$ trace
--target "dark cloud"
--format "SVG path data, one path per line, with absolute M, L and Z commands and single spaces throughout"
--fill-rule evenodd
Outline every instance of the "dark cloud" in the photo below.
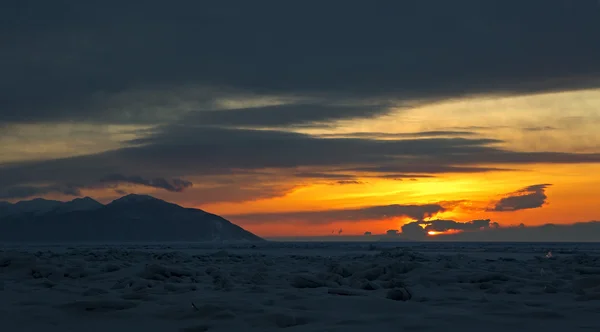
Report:
M 221 184 L 217 183 L 206 183 L 200 184 L 186 190 L 186 195 L 180 195 L 175 192 L 165 192 L 161 194 L 161 198 L 170 201 L 175 201 L 183 206 L 196 207 L 205 204 L 224 202 L 235 203 L 254 201 L 284 196 L 298 186 L 292 182 L 283 183 L 278 183 L 267 177 L 259 177 L 257 178 L 236 178 L 234 182 Z
M 582 222 L 571 224 L 547 224 L 539 226 L 493 227 L 480 231 L 466 232 L 454 234 L 434 236 L 436 241 L 471 241 L 484 242 L 488 241 L 511 242 L 597 242 L 600 237 L 600 221 L 593 221 L 589 222 Z
M 338 134 L 328 134 L 320 135 L 320 137 L 335 138 L 347 137 L 380 139 L 383 138 L 413 138 L 436 137 L 460 137 L 475 136 L 480 134 L 473 131 L 421 131 L 423 132 L 403 133 L 389 133 L 367 132 L 361 132 Z
M 347 184 L 354 183 L 361 183 L 357 179 L 357 175 L 346 174 L 340 173 L 331 173 L 309 172 L 303 172 L 299 173 L 295 173 L 294 176 L 302 178 L 316 179 L 333 180 L 337 180 Z M 400 181 L 406 179 L 429 178 L 433 178 L 433 175 L 417 174 L 395 174 L 385 174 L 369 175 L 361 174 L 360 177 L 363 178 L 373 178 L 392 179 Z
M 403 237 L 405 237 L 411 239 L 421 239 L 426 237 L 427 233 L 421 225 L 421 223 L 417 222 L 411 222 L 404 224 L 401 228 Z
M 298 172 L 300 173 L 295 173 L 294 176 L 301 178 L 319 179 L 336 180 L 351 180 L 356 178 L 356 176 L 348 174 L 331 173 L 309 172 Z
M 474 220 L 467 222 L 458 222 L 451 220 L 432 220 L 423 223 L 426 225 L 425 230 L 430 231 L 445 232 L 451 230 L 467 231 L 471 231 L 485 229 L 490 227 L 491 220 L 487 219 L 480 220 Z
M 546 202 L 547 197 L 545 193 L 545 189 L 552 184 L 538 184 L 536 185 L 529 186 L 510 194 L 496 202 L 493 207 L 487 210 L 490 211 L 504 212 L 538 208 L 542 207 Z
M 89 181 L 85 184 L 66 184 L 44 185 L 35 186 L 29 185 L 17 185 L 0 187 L 0 199 L 17 199 L 35 196 L 42 196 L 50 194 L 59 194 L 71 196 L 81 196 L 81 189 L 113 188 L 117 194 L 124 194 L 126 192 L 116 187 L 120 184 L 130 184 L 162 189 L 171 192 L 181 192 L 193 185 L 192 182 L 176 178 L 172 179 L 158 178 L 146 179 L 140 176 L 127 176 L 120 174 L 111 174 L 95 181 Z
M 506 129 L 511 128 L 510 126 L 498 125 L 495 125 L 491 126 L 453 126 L 446 129 L 450 129 L 460 131 L 487 131 L 501 129 Z
M 408 223 L 402 226 L 402 236 L 411 239 L 424 239 L 430 231 L 438 232 L 459 231 L 464 231 L 468 232 L 473 231 L 479 231 L 487 229 L 491 227 L 497 228 L 497 224 L 488 219 L 482 220 L 474 220 L 466 222 L 459 222 L 452 220 L 444 220 L 416 221 Z
M 54 2 L 31 0 L 10 2 L 0 13 L 0 32 L 4 39 L 0 59 L 0 122 L 87 121 L 141 123 L 161 122 L 175 115 L 163 106 L 185 109 L 213 105 L 216 97 L 234 91 L 261 94 L 328 96 L 380 97 L 402 99 L 436 99 L 474 94 L 527 93 L 540 91 L 573 89 L 597 86 L 600 71 L 599 6 L 596 0 L 389 1 L 366 3 L 362 1 L 307 1 L 292 3 L 270 0 L 253 1 L 233 0 L 202 2 L 186 0 L 167 6 L 161 1 L 152 0 L 141 3 L 106 0 L 99 6 L 83 1 Z M 323 112 L 323 117 L 299 112 L 273 120 L 267 117 L 243 118 L 252 122 L 288 123 L 331 119 L 337 111 Z M 203 93 L 170 93 L 181 88 L 207 87 Z M 358 111 L 348 113 L 350 117 L 368 115 Z M 218 114 L 219 122 L 229 121 Z
M 436 204 L 418 205 L 396 205 L 374 206 L 360 208 L 317 211 L 284 212 L 280 213 L 264 213 L 237 215 L 231 215 L 227 217 L 233 221 L 240 224 L 288 223 L 326 224 L 341 221 L 352 221 L 375 220 L 390 219 L 400 217 L 407 217 L 417 219 L 421 219 L 432 216 L 446 210 L 441 206 Z
M 120 174 L 111 174 L 99 180 L 100 183 L 126 183 L 139 185 L 161 189 L 173 192 L 181 192 L 190 187 L 194 185 L 192 182 L 181 179 L 176 178 L 169 180 L 164 178 L 160 178 L 146 179 L 140 176 L 127 176 Z
M 352 168 L 346 171 L 349 171 L 375 173 L 400 173 L 404 172 L 408 173 L 412 172 L 433 173 L 477 173 L 495 171 L 505 171 L 506 169 L 491 167 L 475 167 L 455 166 L 447 164 L 441 164 L 431 163 L 432 159 L 424 158 L 421 160 L 414 160 L 411 162 L 404 163 L 400 161 L 395 165 L 390 165 L 372 166 Z M 431 176 L 420 174 L 409 175 L 411 174 L 388 174 L 381 177 L 394 178 L 408 178 L 431 177 Z
M 548 131 L 552 131 L 557 129 L 556 127 L 548 126 L 543 126 L 539 127 L 529 127 L 523 128 L 523 130 L 531 132 Z
M 218 110 L 204 111 L 191 113 L 182 120 L 182 122 L 228 127 L 251 126 L 261 127 L 262 126 L 271 126 L 273 127 L 308 124 L 315 122 L 357 118 L 373 117 L 387 113 L 390 111 L 389 107 L 384 105 L 375 105 L 357 106 L 347 105 L 343 106 L 333 105 L 314 104 L 290 104 L 227 110 Z
M 453 154 L 436 156 L 437 159 L 444 162 L 459 162 L 464 165 L 475 164 L 510 164 L 521 165 L 541 162 L 542 163 L 570 164 L 587 163 L 596 163 L 600 162 L 600 154 L 596 153 L 574 153 L 552 152 L 534 152 L 528 153 L 504 150 L 499 149 L 495 150 L 483 151 L 479 154 L 466 154 L 458 156 Z
M 391 179 L 399 181 L 409 180 L 412 181 L 416 181 L 421 178 L 431 178 L 436 177 L 432 175 L 416 174 L 382 174 L 380 175 L 375 176 L 379 178 Z
M 77 186 L 71 185 L 61 185 L 39 186 L 35 186 L 20 185 L 14 186 L 0 188 L 0 199 L 18 199 L 57 193 L 70 196 L 81 196 L 81 191 Z
M 361 181 L 355 180 L 341 180 L 334 182 L 339 185 L 345 185 L 358 184 L 362 184 L 366 183 Z

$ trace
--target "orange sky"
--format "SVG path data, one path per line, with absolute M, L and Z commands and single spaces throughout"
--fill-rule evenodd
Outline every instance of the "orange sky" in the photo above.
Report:
M 359 234 L 369 231 L 375 234 L 399 228 L 412 218 L 402 217 L 385 217 L 368 220 L 341 220 L 318 223 L 285 219 L 249 222 L 237 215 L 333 210 L 397 204 L 404 205 L 462 201 L 434 217 L 462 221 L 488 218 L 503 225 L 558 223 L 567 223 L 600 219 L 600 209 L 594 207 L 600 199 L 600 163 L 527 164 L 507 164 L 472 165 L 508 169 L 478 173 L 432 174 L 430 178 L 405 179 L 399 180 L 372 177 L 373 174 L 355 172 L 356 180 L 342 185 L 333 180 L 290 177 L 287 170 L 270 169 L 257 185 L 256 176 L 233 175 L 221 177 L 233 183 L 228 187 L 212 187 L 190 178 L 195 183 L 194 187 L 181 193 L 172 193 L 144 187 L 134 188 L 137 193 L 148 193 L 185 206 L 200 208 L 223 216 L 262 236 L 330 235 L 342 229 L 344 235 Z M 433 131 L 469 130 L 482 137 L 501 140 L 500 146 L 514 151 L 537 152 L 569 152 L 600 153 L 600 90 L 577 91 L 518 96 L 496 96 L 458 99 L 424 105 L 409 110 L 403 109 L 372 119 L 336 121 L 326 128 L 306 127 L 294 130 L 302 133 L 319 136 L 352 135 L 351 133 L 377 133 L 391 136 L 377 139 L 391 139 L 394 134 Z M 38 139 L 34 156 L 68 156 L 82 154 L 82 146 L 73 146 L 66 133 L 73 128 L 66 125 L 47 127 L 37 136 L 29 137 L 29 141 Z M 490 212 L 485 209 L 502 198 L 523 188 L 538 184 L 552 184 L 543 191 L 547 197 L 543 206 L 511 212 Z M 99 151 L 108 150 L 117 146 L 119 141 L 130 136 L 131 127 L 104 126 L 104 139 L 95 138 L 99 143 L 92 146 Z M 13 140 L 10 151 L 2 150 L 4 159 L 29 159 L 33 156 L 18 138 Z M 84 190 L 84 193 L 106 202 L 118 196 L 114 192 L 103 190 Z M 269 186 L 270 193 L 261 196 L 263 186 Z M 251 105 L 261 104 L 261 100 L 248 100 Z M 243 196 L 233 201 L 227 198 L 238 194 Z M 59 199 L 71 199 L 66 196 L 48 195 Z M 35 125 L 23 128 L 35 133 Z M 53 140 L 48 139 L 52 132 L 59 133 Z M 263 100 L 263 104 L 271 104 L 274 100 Z M 124 186 L 125 190 L 132 191 L 132 186 Z M 251 183 L 245 188 L 245 182 L 253 179 Z M 211 202 L 205 202 L 210 197 L 216 198 Z
M 228 216 L 235 222 L 235 214 L 250 213 L 332 209 L 391 204 L 421 204 L 462 200 L 471 201 L 471 208 L 460 207 L 436 216 L 460 221 L 489 218 L 503 225 L 558 223 L 567 223 L 600 219 L 600 208 L 594 208 L 600 200 L 600 164 L 578 164 L 569 164 L 485 165 L 512 170 L 464 174 L 439 174 L 434 178 L 400 181 L 359 177 L 360 184 L 335 185 L 306 183 L 282 197 L 234 204 L 230 203 L 205 204 L 199 207 Z M 412 110 L 403 110 L 371 120 L 339 121 L 334 129 L 305 129 L 301 131 L 317 135 L 363 132 L 396 133 L 443 130 L 454 128 L 474 128 L 485 137 L 501 139 L 505 147 L 519 151 L 585 152 L 589 153 L 600 152 L 600 89 L 513 97 L 468 98 L 426 105 Z M 357 222 L 337 222 L 325 225 L 315 225 L 276 223 L 245 225 L 248 229 L 264 236 L 291 235 L 323 235 L 342 228 L 343 234 L 382 233 L 389 229 L 398 229 L 407 219 L 367 220 Z M 511 212 L 486 212 L 485 208 L 488 204 L 524 187 L 544 183 L 553 184 L 546 189 L 547 201 L 542 207 Z
M 466 206 L 459 206 L 452 210 L 438 214 L 435 218 L 468 221 L 475 219 L 490 219 L 504 225 L 517 225 L 521 223 L 528 225 L 539 225 L 547 223 L 567 223 L 600 219 L 600 211 L 593 208 L 600 197 L 600 176 L 592 177 L 588 174 L 600 174 L 600 165 L 533 165 L 527 170 L 523 171 L 460 175 L 442 174 L 440 178 L 411 181 L 380 180 L 366 179 L 364 184 L 350 184 L 341 186 L 329 185 L 308 185 L 290 193 L 283 197 L 236 204 L 222 203 L 198 206 L 215 213 L 229 216 L 232 221 L 236 221 L 235 214 L 242 213 L 294 211 L 303 210 L 322 210 L 390 204 L 424 204 L 448 201 L 467 200 Z M 374 234 L 383 233 L 390 229 L 398 229 L 411 218 L 395 218 L 397 219 L 365 220 L 357 222 L 337 222 L 330 224 L 317 226 L 301 224 L 271 223 L 243 226 L 248 229 L 264 236 L 293 235 L 325 235 L 342 228 L 345 235 L 357 235 L 369 231 Z M 506 195 L 530 184 L 536 183 L 553 183 L 546 191 L 547 202 L 543 207 L 510 212 L 486 212 L 486 207 Z

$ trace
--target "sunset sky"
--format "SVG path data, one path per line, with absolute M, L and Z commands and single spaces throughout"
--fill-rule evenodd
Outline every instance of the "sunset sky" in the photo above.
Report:
M 129 2 L 47 1 L 19 1 L 0 11 L 0 199 L 12 202 L 39 197 L 63 200 L 89 196 L 106 203 L 127 193 L 147 194 L 188 207 L 195 207 L 221 215 L 260 236 L 351 235 L 399 230 L 412 220 L 450 220 L 463 223 L 487 218 L 501 226 L 600 221 L 600 3 L 595 0 L 563 0 L 267 1 L 224 0 L 214 1 L 148 1 L 136 6 Z

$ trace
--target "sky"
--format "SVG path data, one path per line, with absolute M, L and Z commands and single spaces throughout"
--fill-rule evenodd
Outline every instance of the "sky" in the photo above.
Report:
M 221 215 L 258 235 L 265 237 L 382 234 L 389 230 L 420 236 L 550 224 L 570 224 L 600 220 L 600 42 L 600 3 L 595 0 L 540 0 L 290 1 L 258 0 L 103 2 L 23 0 L 2 6 L 0 22 L 0 200 L 12 202 L 40 197 L 63 200 L 89 196 L 105 203 L 129 193 L 149 194 L 184 206 L 198 208 Z

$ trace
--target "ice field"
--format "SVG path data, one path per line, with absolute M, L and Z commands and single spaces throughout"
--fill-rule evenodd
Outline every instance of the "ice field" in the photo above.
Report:
M 508 331 L 600 331 L 600 244 L 488 243 L 348 243 L 271 242 L 262 244 L 156 244 L 0 245 L 0 329 L 7 332 L 18 331 L 188 331 L 341 331 Z

